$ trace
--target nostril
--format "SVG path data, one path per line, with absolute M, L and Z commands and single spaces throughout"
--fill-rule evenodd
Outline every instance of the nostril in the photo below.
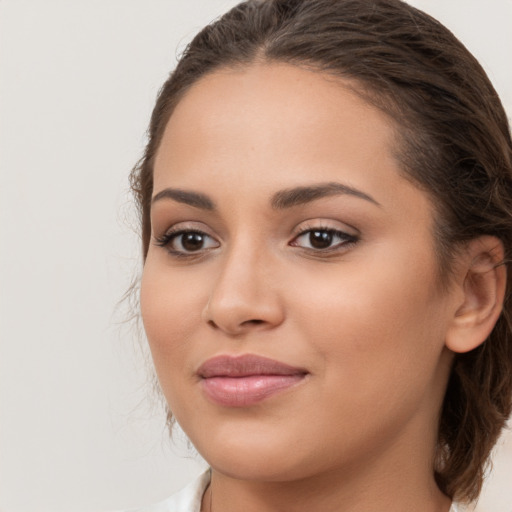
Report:
M 243 322 L 242 325 L 259 325 L 264 323 L 264 321 L 259 319 L 255 319 L 251 320 L 248 320 Z

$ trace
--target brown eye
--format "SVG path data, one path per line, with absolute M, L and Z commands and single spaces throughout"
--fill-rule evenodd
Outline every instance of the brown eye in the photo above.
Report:
M 156 240 L 157 245 L 165 248 L 171 253 L 178 255 L 186 255 L 203 251 L 214 248 L 219 247 L 219 243 L 212 237 L 204 232 L 193 230 L 178 230 L 176 231 L 171 231 Z
M 180 240 L 181 246 L 187 251 L 196 251 L 202 249 L 205 242 L 205 238 L 203 234 L 194 232 L 187 232 L 189 233 L 184 233 L 176 237 L 175 241 Z
M 357 237 L 341 231 L 330 229 L 310 229 L 303 232 L 292 241 L 290 245 L 300 247 L 311 250 L 322 251 L 334 250 L 358 241 Z
M 328 231 L 311 231 L 309 234 L 309 242 L 312 247 L 318 249 L 325 249 L 331 246 L 332 242 L 333 236 L 332 232 Z

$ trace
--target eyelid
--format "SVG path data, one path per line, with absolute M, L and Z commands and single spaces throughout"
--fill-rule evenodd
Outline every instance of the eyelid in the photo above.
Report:
M 169 225 L 168 223 L 166 229 L 155 229 L 153 235 L 152 235 L 155 240 L 163 237 L 170 234 L 175 234 L 179 232 L 193 232 L 202 233 L 216 239 L 219 237 L 213 233 L 209 226 L 199 221 L 179 221 Z M 157 234 L 159 230 L 162 234 Z
M 185 258 L 198 257 L 203 255 L 211 250 L 220 246 L 220 242 L 217 236 L 211 234 L 210 230 L 203 223 L 187 222 L 178 222 L 170 227 L 161 235 L 153 234 L 154 244 L 165 249 L 172 255 L 176 257 L 181 257 Z M 175 239 L 186 233 L 194 233 L 199 234 L 211 240 L 215 241 L 215 246 L 202 248 L 195 251 L 190 251 L 174 249 L 171 245 Z M 197 227 L 199 223 L 201 227 Z
M 325 231 L 333 231 L 340 232 L 352 237 L 359 238 L 361 235 L 359 230 L 349 224 L 338 221 L 321 218 L 316 218 L 312 219 L 309 219 L 296 225 L 293 230 L 292 236 L 296 237 L 308 231 L 316 230 Z
M 346 247 L 359 241 L 358 237 L 354 236 L 342 231 L 333 229 L 310 229 L 306 230 L 295 237 L 290 244 L 290 245 L 298 247 L 316 252 L 325 252 L 334 251 L 342 247 Z M 324 232 L 332 234 L 332 236 L 337 237 L 341 240 L 339 242 L 329 247 L 323 248 L 308 247 L 304 247 L 295 242 L 299 239 L 313 232 Z
M 309 220 L 304 223 L 299 224 L 294 230 L 293 238 L 288 244 L 320 256 L 329 254 L 332 255 L 346 250 L 355 244 L 360 241 L 360 233 L 357 229 L 344 224 L 345 227 L 334 226 L 334 222 L 322 219 L 316 220 Z M 299 238 L 315 231 L 322 232 L 328 232 L 341 239 L 338 243 L 326 248 L 305 247 L 296 243 Z
M 214 237 L 203 231 L 195 229 L 180 228 L 175 230 L 168 230 L 162 235 L 154 238 L 157 245 L 161 245 L 168 242 L 173 239 L 183 234 L 187 233 L 191 233 L 203 235 L 214 240 L 216 240 Z

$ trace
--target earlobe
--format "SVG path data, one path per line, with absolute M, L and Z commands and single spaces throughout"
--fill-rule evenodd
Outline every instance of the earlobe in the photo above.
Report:
M 506 268 L 503 263 L 504 257 L 504 250 L 502 242 L 494 236 L 482 236 L 469 242 L 463 251 L 460 273 L 461 278 L 458 285 L 462 290 L 462 300 L 457 306 L 446 336 L 446 347 L 454 352 L 461 353 L 470 351 L 477 347 L 487 339 L 498 319 L 502 310 L 506 286 Z

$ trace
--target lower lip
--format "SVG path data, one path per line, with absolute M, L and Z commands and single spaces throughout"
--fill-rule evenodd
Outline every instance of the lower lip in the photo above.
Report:
M 296 374 L 292 375 L 254 375 L 243 377 L 213 377 L 202 379 L 202 385 L 205 393 L 210 400 L 220 405 L 230 407 L 247 407 L 261 402 L 275 394 L 290 388 L 294 386 L 304 379 L 305 375 L 301 374 Z

